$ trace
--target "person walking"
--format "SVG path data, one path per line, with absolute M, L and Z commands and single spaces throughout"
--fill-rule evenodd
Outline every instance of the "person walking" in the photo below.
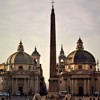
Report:
M 95 100 L 95 98 L 92 99 Z
M 90 96 L 90 100 L 92 100 L 92 96 Z
M 41 100 L 41 98 L 40 94 L 35 94 L 32 100 Z
M 64 100 L 68 100 L 68 98 L 66 94 Z

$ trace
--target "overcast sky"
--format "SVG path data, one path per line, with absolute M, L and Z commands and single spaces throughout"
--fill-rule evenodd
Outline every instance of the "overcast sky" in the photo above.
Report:
M 50 31 L 50 22 L 51 4 L 51 0 L 0 0 L 0 63 L 6 62 L 7 58 L 13 53 L 17 51 L 17 48 L 20 40 L 22 40 L 24 47 L 26 53 L 30 54 L 34 51 L 34 47 L 37 46 L 37 49 L 41 55 L 41 62 L 46 80 L 46 82 L 48 81 L 49 71 L 49 51 Z M 94 57 L 100 61 L 100 0 L 55 0 L 55 8 L 56 20 L 57 48 L 57 57 L 58 57 L 61 46 L 61 44 L 63 44 L 64 50 L 66 55 L 67 55 L 72 51 L 76 49 L 76 42 L 80 36 L 84 43 L 84 49 L 88 51 L 94 55 Z

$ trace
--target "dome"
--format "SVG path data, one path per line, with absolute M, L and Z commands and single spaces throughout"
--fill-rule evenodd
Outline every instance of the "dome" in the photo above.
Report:
M 92 64 L 96 64 L 94 56 L 92 54 L 85 50 L 76 50 L 72 52 L 67 56 L 67 63 L 75 63 L 73 64 L 77 63 L 75 64 L 79 63 Z
M 93 55 L 87 51 L 83 49 L 83 43 L 81 39 L 79 37 L 78 43 L 77 41 L 77 46 L 76 50 L 70 53 L 67 57 L 67 64 L 81 64 L 79 63 L 88 64 L 94 64 L 95 66 L 96 62 L 95 59 Z
M 28 54 L 24 52 L 24 50 L 21 40 L 17 50 L 18 52 L 13 53 L 9 58 L 8 56 L 7 63 L 8 64 L 33 64 L 33 60 L 31 56 Z
M 7 64 L 33 64 L 33 60 L 30 55 L 24 52 L 17 52 L 13 54 L 7 59 Z

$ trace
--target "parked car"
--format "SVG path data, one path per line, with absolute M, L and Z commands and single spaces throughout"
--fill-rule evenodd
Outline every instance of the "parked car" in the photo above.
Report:
M 3 92 L 4 97 L 5 96 L 9 96 L 9 93 L 5 92 Z
M 5 92 L 0 92 L 0 96 L 9 96 L 9 93 Z
M 66 97 L 64 96 L 68 94 L 68 91 L 59 91 L 59 96 L 62 98 Z
M 3 92 L 0 92 L 0 96 L 3 96 Z
M 20 91 L 16 91 L 15 95 L 18 96 L 22 95 L 21 94 L 21 92 Z
M 94 96 L 99 96 L 99 92 L 97 91 L 95 91 L 94 94 Z

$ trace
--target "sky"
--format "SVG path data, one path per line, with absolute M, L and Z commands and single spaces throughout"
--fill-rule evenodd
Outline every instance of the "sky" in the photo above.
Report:
M 51 0 L 0 0 L 0 63 L 4 63 L 10 55 L 17 51 L 18 43 L 19 45 L 20 40 L 22 40 L 24 47 L 25 52 L 26 52 L 31 55 L 34 50 L 35 46 L 36 46 L 38 51 L 41 55 L 41 62 L 43 69 L 43 74 L 47 84 L 49 77 L 49 72 L 50 44 L 50 22 L 51 4 Z M 56 23 L 56 28 L 57 50 L 57 60 L 58 58 L 61 47 L 62 44 L 66 55 L 66 56 L 71 52 L 76 49 L 76 42 L 80 36 L 83 41 L 84 49 L 88 51 L 94 55 L 95 59 L 100 61 L 100 10 L 100 0 L 55 0 L 54 9 L 55 7 Z

